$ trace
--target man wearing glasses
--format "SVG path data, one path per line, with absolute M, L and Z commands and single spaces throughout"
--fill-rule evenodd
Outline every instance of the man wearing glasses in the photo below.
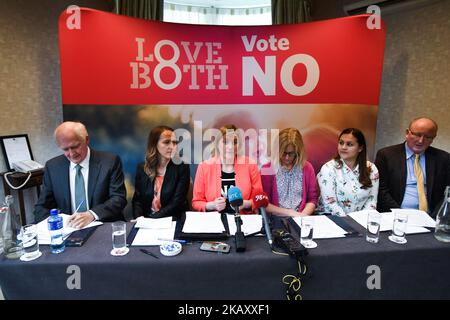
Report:
M 420 209 L 434 216 L 433 212 L 442 198 L 446 186 L 450 184 L 450 156 L 448 152 L 430 146 L 437 134 L 438 128 L 436 122 L 431 119 L 423 117 L 414 119 L 406 130 L 405 142 L 400 144 L 387 147 L 379 150 L 376 156 L 375 164 L 379 171 L 380 181 L 377 208 L 379 212 L 386 212 L 393 208 L 399 208 Z

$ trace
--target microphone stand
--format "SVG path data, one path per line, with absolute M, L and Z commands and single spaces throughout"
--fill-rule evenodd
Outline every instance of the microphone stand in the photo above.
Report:
M 236 252 L 244 252 L 246 249 L 245 237 L 244 234 L 241 229 L 242 221 L 241 217 L 240 216 L 239 207 L 237 206 L 232 206 L 235 211 L 235 216 L 236 230 L 237 230 L 235 234 Z

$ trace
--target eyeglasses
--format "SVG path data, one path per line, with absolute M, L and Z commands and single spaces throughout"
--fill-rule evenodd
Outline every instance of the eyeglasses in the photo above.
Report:
M 223 142 L 224 144 L 231 143 L 229 144 L 234 144 L 235 146 L 238 145 L 238 140 L 237 138 L 231 139 L 233 140 L 225 138 L 224 137 Z
M 283 157 L 289 156 L 287 157 L 291 158 L 296 156 L 296 152 L 283 152 Z
M 414 132 L 409 129 L 408 128 L 409 133 L 410 133 L 414 136 L 419 139 L 423 137 L 425 140 L 432 141 L 435 137 L 436 136 L 431 136 L 423 134 L 424 133 Z

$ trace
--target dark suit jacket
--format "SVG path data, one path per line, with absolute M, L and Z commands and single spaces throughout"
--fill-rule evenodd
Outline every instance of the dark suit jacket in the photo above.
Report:
M 91 149 L 90 153 L 88 186 L 88 196 L 89 208 L 98 215 L 101 221 L 109 221 L 124 220 L 122 211 L 126 204 L 126 191 L 124 183 L 124 178 L 121 161 L 118 156 L 108 153 L 95 151 Z M 38 222 L 49 216 L 49 210 L 53 208 L 58 208 L 62 213 L 71 214 L 74 210 L 71 205 L 71 200 L 69 180 L 69 168 L 70 162 L 63 154 L 50 160 L 46 163 L 43 181 L 43 189 L 41 194 L 35 207 L 35 221 Z
M 406 187 L 407 170 L 405 144 L 400 144 L 384 148 L 378 151 L 376 157 L 375 164 L 379 171 L 380 181 L 377 208 L 379 212 L 388 212 L 392 208 L 399 208 L 403 200 Z M 442 200 L 445 187 L 450 184 L 450 154 L 444 151 L 430 146 L 425 152 L 426 158 L 426 173 L 427 197 L 429 212 L 432 216 L 438 203 Z
M 171 216 L 179 218 L 184 211 L 188 210 L 187 195 L 190 183 L 190 174 L 189 165 L 185 164 L 175 165 L 171 160 L 167 166 L 166 171 L 161 189 L 161 210 L 152 214 L 151 208 L 154 195 L 154 181 L 144 171 L 144 164 L 142 163 L 137 166 L 135 184 L 135 193 L 132 200 L 133 216 L 135 217 L 142 216 L 156 218 Z

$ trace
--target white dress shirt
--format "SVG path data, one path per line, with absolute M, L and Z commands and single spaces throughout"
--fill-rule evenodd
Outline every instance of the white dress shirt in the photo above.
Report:
M 81 172 L 83 176 L 85 187 L 86 207 L 89 212 L 94 216 L 95 220 L 98 220 L 98 216 L 91 210 L 89 210 L 88 186 L 89 168 L 90 153 L 90 149 L 88 147 L 88 151 L 85 159 L 78 164 L 82 167 Z M 75 204 L 75 179 L 77 170 L 76 168 L 77 164 L 70 161 L 69 171 L 69 175 L 70 191 L 71 197 L 72 213 L 76 213 L 75 212 L 79 204 Z

